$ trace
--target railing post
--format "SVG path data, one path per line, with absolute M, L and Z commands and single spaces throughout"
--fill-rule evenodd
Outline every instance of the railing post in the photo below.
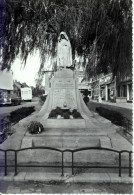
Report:
M 64 152 L 62 150 L 62 175 L 60 176 L 64 176 Z
M 72 150 L 72 175 L 74 175 L 74 154 Z
M 129 177 L 133 176 L 132 175 L 131 168 L 131 152 L 129 152 Z
M 17 151 L 15 151 L 15 177 L 17 174 Z
M 7 151 L 5 151 L 5 176 L 7 176 Z
M 119 177 L 121 177 L 121 153 L 119 151 Z

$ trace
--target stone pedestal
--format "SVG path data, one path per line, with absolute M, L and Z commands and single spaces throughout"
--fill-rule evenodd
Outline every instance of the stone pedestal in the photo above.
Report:
M 94 126 L 91 121 L 92 114 L 87 107 L 84 102 L 81 94 L 78 89 L 78 87 L 77 80 L 73 71 L 69 69 L 63 69 L 56 72 L 55 72 L 51 82 L 51 89 L 47 98 L 47 99 L 38 115 L 37 114 L 37 119 L 42 123 L 45 128 L 83 128 L 94 127 Z M 57 107 L 59 107 L 62 109 L 77 109 L 80 114 L 81 114 L 82 118 L 83 119 L 51 119 L 50 120 L 49 115 L 51 111 Z

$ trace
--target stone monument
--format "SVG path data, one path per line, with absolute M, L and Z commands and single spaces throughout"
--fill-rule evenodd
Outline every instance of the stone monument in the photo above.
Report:
M 54 74 L 53 78 L 51 80 L 51 88 L 48 96 L 47 97 L 46 101 L 38 115 L 39 118 L 41 118 L 40 122 L 42 123 L 45 128 L 84 128 L 93 127 L 93 125 L 90 119 L 92 117 L 92 113 L 89 110 L 85 104 L 83 100 L 82 95 L 78 89 L 78 85 L 76 76 L 74 72 L 70 69 L 66 68 L 71 66 L 72 64 L 72 59 L 71 46 L 68 38 L 66 34 L 67 33 L 62 32 L 59 37 L 58 39 L 57 60 L 58 69 Z M 81 114 L 82 118 L 78 119 L 50 119 L 49 116 L 50 112 L 54 109 L 56 109 L 56 107 L 59 107 L 64 110 L 65 109 L 71 109 L 71 110 L 75 109 Z M 66 66 L 65 62 L 67 62 Z
M 33 120 L 41 122 L 43 125 L 45 130 L 40 134 L 32 135 L 28 132 L 25 135 L 22 141 L 21 148 L 28 146 L 31 147 L 36 147 L 40 146 L 51 147 L 62 149 L 77 149 L 83 147 L 102 147 L 113 148 L 110 136 L 113 131 L 113 127 L 109 121 L 103 118 L 91 113 L 84 102 L 82 95 L 78 89 L 78 85 L 77 78 L 74 71 L 66 67 L 71 65 L 72 59 L 70 51 L 71 51 L 71 46 L 69 42 L 68 36 L 65 36 L 66 40 L 59 39 L 61 45 L 59 46 L 61 51 L 61 46 L 69 48 L 63 49 L 69 54 L 64 56 L 59 52 L 57 57 L 58 63 L 58 70 L 54 74 L 51 80 L 51 87 L 48 95 L 46 100 L 39 113 L 34 115 L 32 119 Z M 78 153 L 76 161 L 80 164 L 89 162 L 92 163 L 109 163 L 114 164 L 116 161 L 116 156 L 113 154 L 107 154 L 106 151 L 91 151 L 90 153 L 86 151 L 83 153 Z M 22 157 L 22 161 L 25 159 L 29 162 L 36 161 L 40 163 L 42 162 L 44 163 L 48 162 L 52 163 L 59 163 L 61 160 L 61 154 L 52 155 L 51 151 L 43 150 L 39 152 L 35 150 L 36 151 L 29 151 L 29 158 L 25 158 L 25 154 Z M 81 114 L 81 118 L 67 118 L 69 119 L 61 118 L 50 118 L 50 113 L 57 108 L 58 106 L 63 112 L 67 110 L 77 110 Z M 71 162 L 71 153 L 66 153 L 64 157 L 64 162 L 69 163 Z M 61 44 L 62 40 L 65 44 Z M 64 62 L 68 62 L 66 66 Z M 64 36 L 61 37 L 64 39 Z M 63 35 L 64 33 L 60 33 Z

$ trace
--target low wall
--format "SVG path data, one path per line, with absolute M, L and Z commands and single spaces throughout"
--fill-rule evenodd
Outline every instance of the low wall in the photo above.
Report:
M 90 110 L 95 112 L 96 111 L 96 107 L 101 107 L 111 110 L 118 111 L 119 112 L 125 117 L 131 121 L 132 121 L 132 110 L 127 108 L 124 108 L 113 105 L 104 104 L 96 102 L 94 102 L 90 101 L 88 104 L 89 111 Z

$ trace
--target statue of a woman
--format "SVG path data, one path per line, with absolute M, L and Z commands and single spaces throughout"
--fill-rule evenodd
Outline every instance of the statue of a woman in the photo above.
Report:
M 70 42 L 68 38 L 68 37 L 65 32 L 61 32 L 58 38 L 57 54 L 57 68 L 62 67 L 67 68 L 65 67 L 70 67 L 72 64 L 72 51 Z

